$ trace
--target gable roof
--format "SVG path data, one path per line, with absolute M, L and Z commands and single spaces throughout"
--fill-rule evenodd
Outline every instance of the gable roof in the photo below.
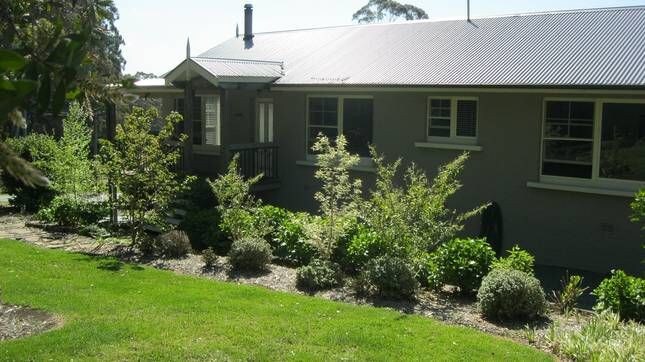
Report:
M 185 79 L 186 74 L 197 74 L 214 84 L 225 82 L 258 83 L 263 83 L 272 82 L 283 76 L 282 67 L 282 62 L 215 58 L 192 57 L 185 60 L 172 70 L 164 75 L 166 81 L 169 82 Z
M 284 62 L 284 75 L 274 82 L 278 85 L 425 86 L 516 87 L 645 88 L 645 6 L 542 13 L 464 20 L 440 21 L 418 21 L 387 24 L 347 26 L 261 33 L 256 33 L 251 44 L 240 37 L 228 40 L 201 54 L 199 58 L 218 58 Z

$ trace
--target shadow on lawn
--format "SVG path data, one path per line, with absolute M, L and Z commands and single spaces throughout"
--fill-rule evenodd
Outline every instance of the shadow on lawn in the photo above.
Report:
M 87 254 L 83 254 L 74 260 L 78 261 L 83 261 L 88 262 L 97 263 L 97 269 L 101 270 L 114 272 L 121 271 L 124 267 L 128 266 L 129 270 L 140 271 L 145 269 L 141 265 L 137 264 L 130 264 L 126 259 L 126 262 L 114 257 L 110 256 L 106 256 Z

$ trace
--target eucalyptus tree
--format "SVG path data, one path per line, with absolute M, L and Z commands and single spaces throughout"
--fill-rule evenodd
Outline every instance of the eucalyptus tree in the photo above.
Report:
M 422 9 L 410 4 L 402 4 L 396 1 L 388 0 L 369 0 L 368 3 L 353 14 L 353 20 L 362 23 L 391 22 L 402 19 L 409 20 L 428 19 L 427 13 Z

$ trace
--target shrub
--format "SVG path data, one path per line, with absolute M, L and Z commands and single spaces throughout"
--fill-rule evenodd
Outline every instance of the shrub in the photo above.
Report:
M 213 248 L 210 247 L 202 251 L 202 259 L 205 265 L 205 268 L 211 269 L 212 268 L 217 264 L 218 257 Z
M 561 291 L 552 291 L 552 300 L 556 309 L 562 314 L 566 314 L 573 310 L 577 305 L 578 300 L 587 289 L 587 287 L 582 287 L 583 276 L 575 275 L 567 276 L 561 280 L 562 287 Z
M 70 226 L 74 227 L 94 224 L 103 219 L 108 217 L 110 213 L 109 206 L 104 202 L 95 202 L 82 199 L 77 199 L 71 196 L 57 196 L 52 200 L 48 206 L 43 208 L 37 213 L 37 217 L 48 222 L 55 222 L 63 226 Z
M 459 287 L 461 292 L 465 293 L 469 293 L 479 288 L 482 279 L 489 271 L 492 263 L 495 259 L 495 253 L 487 242 L 482 239 L 455 239 L 437 248 L 435 252 L 431 254 L 429 265 L 429 285 L 435 288 L 441 288 L 445 283 Z
M 186 256 L 190 252 L 192 251 L 189 237 L 184 231 L 178 230 L 172 230 L 158 236 L 155 245 L 155 251 L 160 255 L 169 258 L 177 258 Z
M 530 319 L 544 313 L 546 306 L 545 295 L 539 281 L 534 277 L 521 271 L 510 269 L 494 269 L 483 280 L 479 289 L 477 296 L 481 313 L 488 318 L 499 319 Z
M 179 228 L 187 233 L 191 242 L 193 249 L 200 251 L 210 247 L 219 254 L 224 255 L 229 251 L 231 242 L 228 235 L 220 229 L 221 218 L 218 209 L 199 209 L 188 211 L 180 224 Z
M 375 231 L 365 226 L 359 226 L 358 230 L 351 240 L 347 248 L 347 261 L 352 264 L 354 268 L 359 270 L 372 259 L 386 255 L 392 255 L 390 245 L 383 242 L 383 241 Z
M 512 269 L 522 271 L 530 275 L 534 275 L 534 256 L 528 252 L 519 248 L 517 245 L 507 251 L 508 255 L 493 262 L 492 267 L 494 269 Z
M 311 291 L 329 289 L 340 285 L 342 280 L 338 265 L 327 260 L 313 259 L 309 265 L 299 267 L 296 272 L 296 283 L 298 288 Z
M 54 138 L 48 135 L 34 133 L 20 138 L 11 138 L 6 140 L 7 145 L 12 149 L 22 158 L 32 163 L 32 165 L 49 177 L 51 174 L 51 163 L 57 151 L 58 146 Z M 26 211 L 35 212 L 49 204 L 56 195 L 56 193 L 53 189 L 44 187 L 31 187 L 24 184 L 19 180 L 15 178 L 7 172 L 2 172 L 0 175 L 4 186 L 5 192 L 13 196 L 9 201 L 12 206 L 25 209 Z
M 271 260 L 272 251 L 270 245 L 265 240 L 259 239 L 241 239 L 233 242 L 230 250 L 228 254 L 230 262 L 234 269 L 246 271 L 259 271 L 264 270 Z
M 189 186 L 179 197 L 186 202 L 188 208 L 195 209 L 209 210 L 217 207 L 217 200 L 212 190 L 207 178 L 202 177 L 198 177 L 191 181 Z
M 360 277 L 365 284 L 364 287 L 368 292 L 389 298 L 413 298 L 419 285 L 415 277 L 412 266 L 405 259 L 396 257 L 387 256 L 383 256 L 371 260 L 366 264 Z
M 300 266 L 308 264 L 316 254 L 316 249 L 306 240 L 305 225 L 312 221 L 310 216 L 305 213 L 294 213 L 272 206 L 265 206 L 261 208 L 260 213 L 268 222 L 271 231 L 267 236 L 268 241 L 273 249 L 273 255 L 280 261 L 288 264 Z
M 612 271 L 612 276 L 603 280 L 597 288 L 591 293 L 597 297 L 597 302 L 593 309 L 600 311 L 611 311 L 618 314 L 622 320 L 627 320 L 629 319 L 641 322 L 645 321 L 645 279 L 628 275 L 620 270 Z
M 311 149 L 317 156 L 317 168 L 314 175 L 322 184 L 321 188 L 314 194 L 314 198 L 319 204 L 319 209 L 323 221 L 319 223 L 310 223 L 307 230 L 308 240 L 317 249 L 319 257 L 330 260 L 339 241 L 347 232 L 356 216 L 357 210 L 357 199 L 361 193 L 361 180 L 350 176 L 350 168 L 358 164 L 360 160 L 358 155 L 350 153 L 347 147 L 348 143 L 344 135 L 339 135 L 333 143 L 326 136 L 320 133 Z
M 114 206 L 124 210 L 131 222 L 131 243 L 139 247 L 139 237 L 144 237 L 144 226 L 151 221 L 162 223 L 170 204 L 192 181 L 192 177 L 180 177 L 172 171 L 181 157 L 181 143 L 188 137 L 182 134 L 177 137 L 174 126 L 182 120 L 182 116 L 175 112 L 169 113 L 159 134 L 150 133 L 152 122 L 159 118 L 159 113 L 154 107 L 146 110 L 135 106 L 121 124 L 117 125 L 115 138 L 113 142 L 102 140 L 100 151 L 105 171 L 117 188 L 119 196 Z
M 375 149 L 371 147 L 371 154 L 377 170 L 376 184 L 369 197 L 361 207 L 362 216 L 370 228 L 376 232 L 383 244 L 396 251 L 397 255 L 407 254 L 410 259 L 418 258 L 420 254 L 433 251 L 440 245 L 452 239 L 463 227 L 464 221 L 482 211 L 488 205 L 482 205 L 464 213 L 448 208 L 447 202 L 461 187 L 459 176 L 468 158 L 468 154 L 464 153 L 449 163 L 440 167 L 437 176 L 431 181 L 419 167 L 412 164 L 400 175 L 399 169 L 401 159 L 388 164 L 382 155 L 377 154 Z
M 628 362 L 645 360 L 645 345 L 642 340 L 645 333 L 645 326 L 634 322 L 621 323 L 618 315 L 608 312 L 604 312 L 595 315 L 579 328 L 575 328 L 557 323 L 552 324 L 546 334 L 547 342 L 554 353 L 571 360 L 582 361 L 623 361 Z

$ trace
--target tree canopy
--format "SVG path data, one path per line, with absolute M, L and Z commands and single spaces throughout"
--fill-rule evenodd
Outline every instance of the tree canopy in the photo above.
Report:
M 428 19 L 427 13 L 422 9 L 410 4 L 402 4 L 396 1 L 388 0 L 369 0 L 368 3 L 353 14 L 353 20 L 359 23 L 372 23 L 385 21 L 390 22 L 402 19 L 409 20 Z

